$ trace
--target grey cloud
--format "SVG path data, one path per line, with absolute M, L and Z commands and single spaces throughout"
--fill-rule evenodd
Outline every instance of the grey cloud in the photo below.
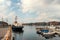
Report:
M 60 0 L 43 0 L 44 3 L 49 5 L 50 4 L 60 4 Z
M 45 0 L 43 1 L 47 4 L 50 4 L 56 0 Z
M 56 0 L 58 1 L 55 3 L 60 4 L 60 0 Z

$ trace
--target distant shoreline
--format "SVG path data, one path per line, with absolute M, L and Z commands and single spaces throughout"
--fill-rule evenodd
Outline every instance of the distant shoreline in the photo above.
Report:
M 30 23 L 23 23 L 23 25 L 35 25 L 44 26 L 48 26 L 52 25 L 55 26 L 60 25 L 60 22 L 54 21 L 50 21 L 52 22 L 42 22 Z

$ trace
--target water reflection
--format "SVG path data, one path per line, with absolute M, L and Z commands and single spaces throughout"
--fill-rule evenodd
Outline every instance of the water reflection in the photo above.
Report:
M 34 26 L 25 26 L 24 28 L 23 39 L 24 40 L 38 40 L 39 39 L 36 33 L 36 30 Z
M 20 31 L 22 32 L 13 32 L 13 36 L 14 34 L 13 39 L 14 40 L 22 40 L 23 36 L 23 32 L 25 31 Z
M 15 38 L 15 40 L 60 40 L 60 38 L 58 36 L 53 38 L 47 39 L 42 36 L 41 35 L 36 33 L 36 27 L 38 26 L 24 26 L 23 30 L 25 31 L 21 32 L 13 32 L 13 34 Z

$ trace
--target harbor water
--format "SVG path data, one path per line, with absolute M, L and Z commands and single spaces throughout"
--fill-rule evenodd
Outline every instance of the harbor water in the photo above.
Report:
M 36 33 L 36 27 L 38 27 L 38 26 L 24 26 L 24 28 L 23 29 L 24 31 L 23 32 L 12 32 L 12 35 L 14 35 L 14 38 L 15 40 L 60 40 L 60 37 L 59 36 L 53 37 L 53 38 L 49 38 L 49 39 L 47 39 L 43 37 L 39 34 Z M 40 26 L 39 27 L 40 27 Z

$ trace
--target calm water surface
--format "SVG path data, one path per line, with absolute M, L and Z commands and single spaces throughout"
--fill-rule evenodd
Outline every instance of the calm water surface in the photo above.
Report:
M 60 40 L 60 36 L 59 38 L 58 36 L 53 38 L 47 39 L 46 39 L 40 35 L 36 33 L 36 27 L 38 26 L 24 26 L 23 30 L 25 31 L 20 33 L 14 33 L 13 31 L 13 34 L 15 38 L 15 40 Z

